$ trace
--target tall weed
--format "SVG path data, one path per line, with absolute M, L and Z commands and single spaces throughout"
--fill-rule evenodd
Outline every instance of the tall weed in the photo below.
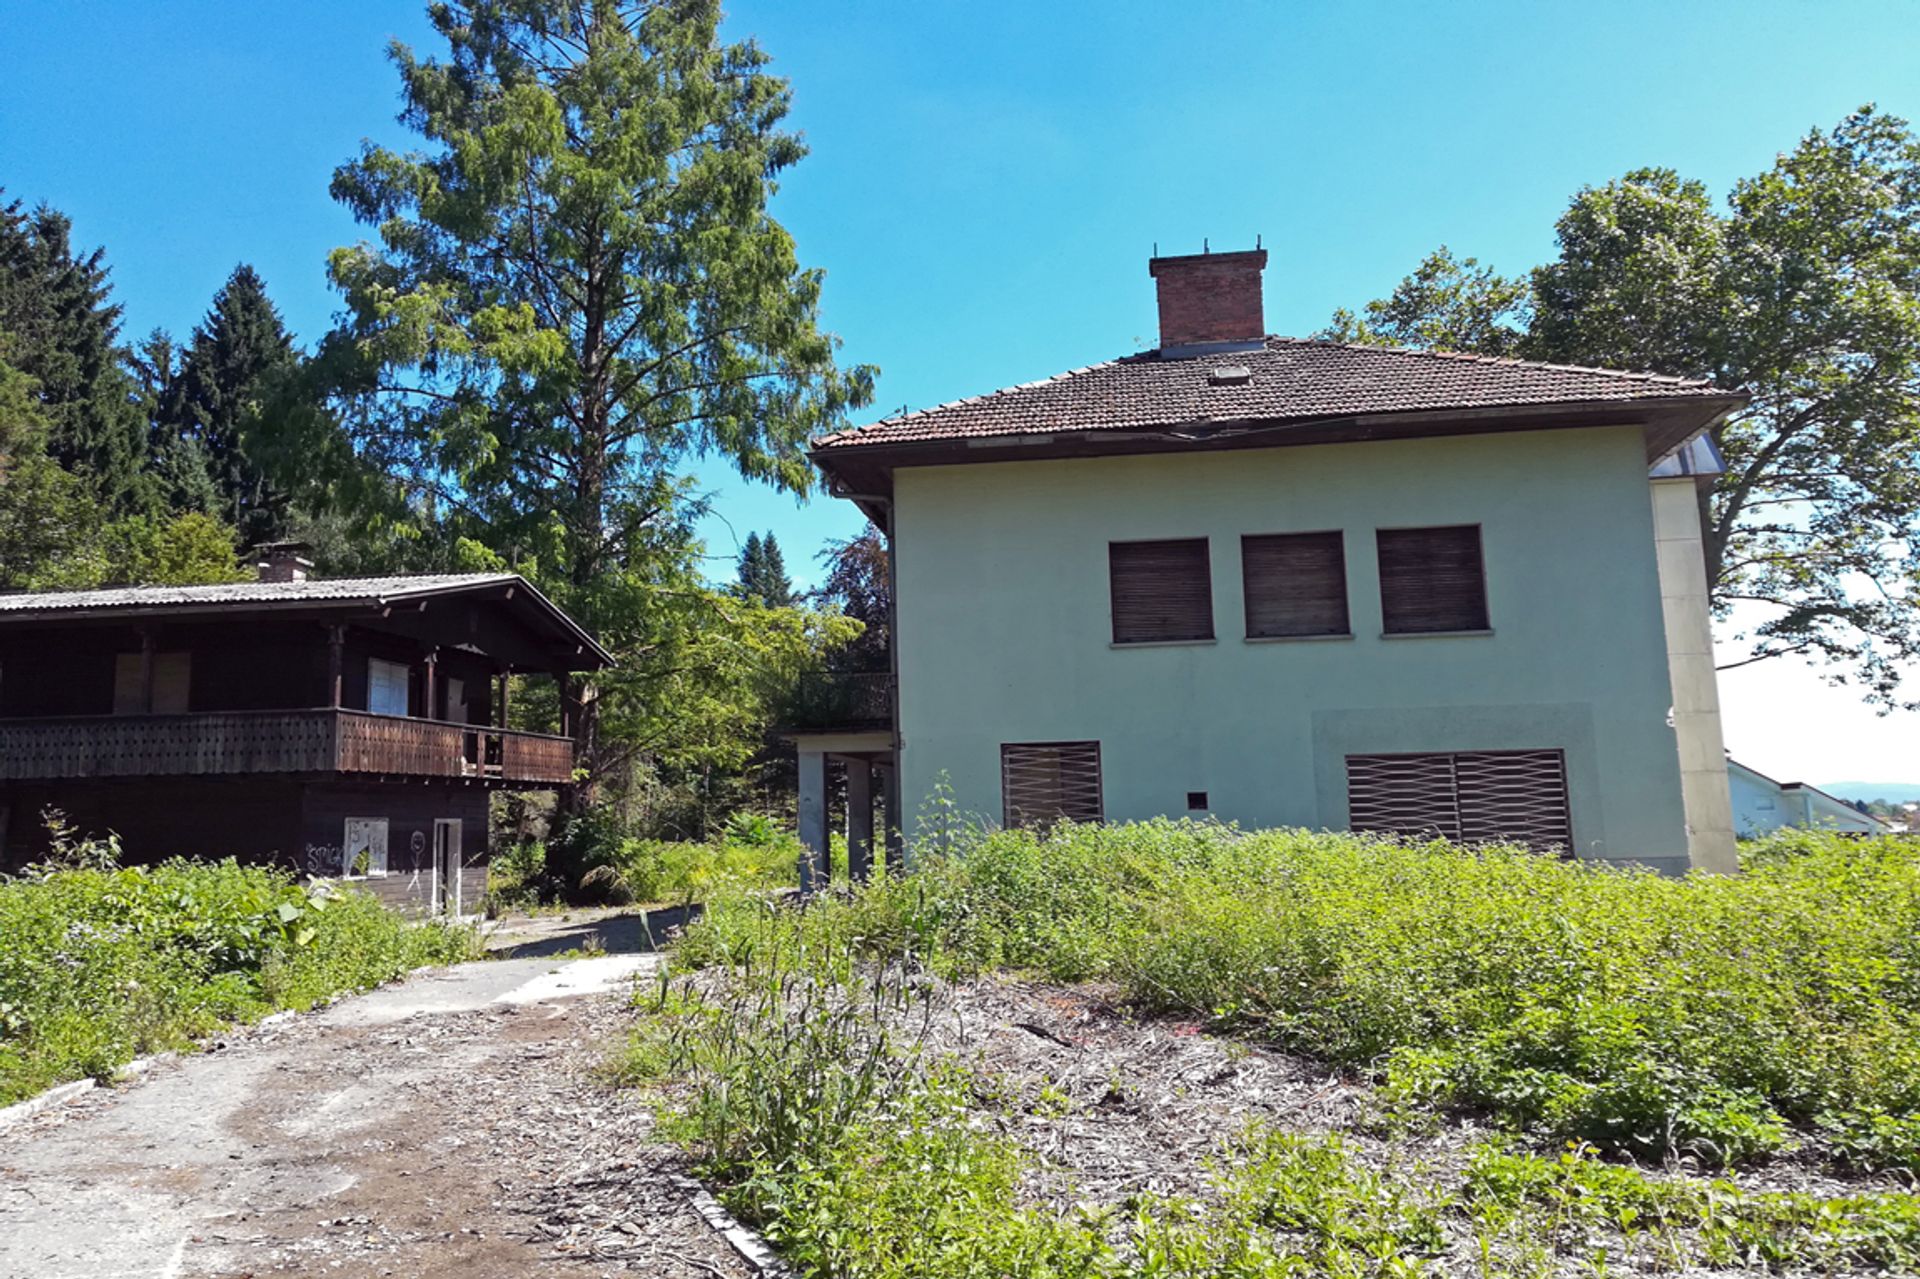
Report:
M 1686 1154 L 1713 1165 L 1739 1162 L 1823 1133 L 1857 1167 L 1920 1167 L 1920 989 L 1920 845 L 1797 835 L 1751 849 L 1745 875 L 1677 879 L 1495 847 L 1473 849 L 1294 831 L 1248 834 L 1214 824 L 1159 821 L 1113 827 L 1060 826 L 1044 838 L 1014 831 L 972 836 L 947 853 L 922 856 L 918 872 L 810 906 L 807 926 L 855 949 L 913 950 L 942 973 L 1013 967 L 1065 979 L 1114 979 L 1147 1009 L 1201 1017 L 1213 1025 L 1380 1076 L 1398 1103 L 1489 1113 L 1521 1131 L 1647 1156 Z M 745 962 L 779 930 L 759 906 L 730 898 L 688 931 L 682 962 Z

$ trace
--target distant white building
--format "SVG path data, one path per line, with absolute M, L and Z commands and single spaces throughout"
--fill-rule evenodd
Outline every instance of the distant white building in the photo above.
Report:
M 1763 835 L 1783 827 L 1796 827 L 1865 835 L 1888 833 L 1888 824 L 1841 799 L 1802 782 L 1780 782 L 1730 758 L 1728 764 L 1730 790 L 1736 832 L 1743 838 Z

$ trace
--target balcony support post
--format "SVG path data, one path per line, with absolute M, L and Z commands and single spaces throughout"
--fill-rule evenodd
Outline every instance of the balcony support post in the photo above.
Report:
M 901 813 L 901 792 L 897 754 L 880 767 L 882 794 L 883 832 L 884 849 L 879 864 L 898 873 L 904 871 L 903 850 L 904 842 Z
M 804 895 L 826 886 L 830 868 L 827 820 L 826 759 L 824 752 L 802 748 L 798 753 L 798 828 L 802 846 L 798 868 L 800 892 Z
M 424 704 L 423 717 L 429 719 L 439 719 L 438 706 L 437 648 L 429 648 L 424 659 Z
M 344 635 L 344 625 L 335 624 L 328 626 L 328 706 L 337 709 L 343 705 Z
M 869 877 L 873 863 L 873 817 L 872 764 L 867 758 L 850 756 L 846 758 L 847 796 L 847 843 L 850 881 L 856 883 Z
M 140 713 L 151 714 L 154 708 L 155 676 L 155 657 L 156 643 L 153 629 L 143 626 L 139 632 L 141 645 L 139 673 L 140 681 Z
M 505 728 L 509 726 L 510 701 L 510 671 L 503 667 L 498 674 L 498 727 Z

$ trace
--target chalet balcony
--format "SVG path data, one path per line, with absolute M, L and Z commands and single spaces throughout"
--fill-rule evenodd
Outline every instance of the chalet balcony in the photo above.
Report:
M 480 725 L 373 714 L 350 709 L 318 709 L 76 717 L 0 720 L 0 782 L 133 777 L 293 774 L 346 774 L 413 779 L 439 779 L 535 788 L 564 784 L 571 779 L 574 757 L 571 739 Z
M 829 672 L 803 676 L 780 717 L 781 729 L 790 733 L 869 732 L 891 729 L 893 717 L 893 682 L 890 673 L 845 673 Z

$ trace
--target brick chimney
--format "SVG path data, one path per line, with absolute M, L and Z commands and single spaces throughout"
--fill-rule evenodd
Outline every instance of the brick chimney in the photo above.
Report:
M 301 542 L 264 543 L 256 548 L 257 560 L 256 569 L 258 581 L 279 583 L 307 581 L 311 576 L 313 562 L 302 555 L 311 546 Z
M 1151 258 L 1148 269 L 1157 282 L 1161 353 L 1168 356 L 1199 355 L 1260 345 L 1265 335 L 1261 275 L 1268 259 L 1264 249 Z

